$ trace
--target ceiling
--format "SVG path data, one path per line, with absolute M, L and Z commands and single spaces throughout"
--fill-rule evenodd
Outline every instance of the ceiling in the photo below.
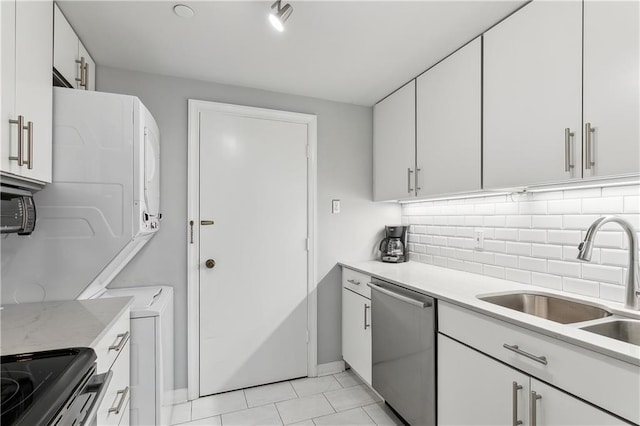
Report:
M 294 10 L 282 34 L 272 28 L 267 19 L 271 2 L 259 1 L 83 1 L 73 0 L 57 2 L 98 65 L 241 86 L 370 106 L 494 24 L 522 5 L 525 1 L 453 1 L 314 1 L 288 0 Z M 189 5 L 195 12 L 194 18 L 180 18 L 173 13 L 173 6 L 179 3 Z

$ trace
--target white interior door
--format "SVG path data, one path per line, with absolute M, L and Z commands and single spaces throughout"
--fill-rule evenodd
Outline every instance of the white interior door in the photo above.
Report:
M 307 125 L 303 124 L 237 115 L 224 112 L 206 111 L 199 115 L 200 168 L 200 220 L 214 220 L 214 225 L 200 225 L 199 297 L 200 301 L 200 396 L 307 375 L 307 217 Z M 208 259 L 216 261 L 213 269 L 205 266 Z

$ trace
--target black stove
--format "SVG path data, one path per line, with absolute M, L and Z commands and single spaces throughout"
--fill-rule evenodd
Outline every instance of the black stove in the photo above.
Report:
M 24 354 L 2 356 L 0 361 L 1 397 L 1 415 L 0 422 L 2 426 L 21 425 L 37 425 L 60 424 L 60 413 L 66 409 L 67 403 L 84 388 L 89 380 L 94 376 L 96 356 L 94 351 L 89 348 L 72 348 L 66 349 Z

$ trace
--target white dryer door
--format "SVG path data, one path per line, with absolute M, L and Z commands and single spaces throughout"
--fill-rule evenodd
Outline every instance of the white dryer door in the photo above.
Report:
M 151 216 L 157 216 L 159 211 L 160 189 L 160 154 L 159 139 L 156 128 L 150 127 L 145 127 L 144 132 L 144 154 L 145 158 L 144 163 L 145 170 L 144 175 L 144 197 L 147 208 L 147 213 Z

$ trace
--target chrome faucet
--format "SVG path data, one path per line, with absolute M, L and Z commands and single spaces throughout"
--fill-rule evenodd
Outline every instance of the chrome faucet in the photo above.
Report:
M 615 216 L 604 216 L 595 220 L 592 225 L 588 228 L 585 238 L 578 246 L 579 253 L 577 259 L 585 261 L 590 261 L 595 237 L 601 226 L 607 223 L 612 222 L 619 224 L 623 229 L 627 235 L 629 242 L 629 249 L 626 291 L 625 307 L 631 309 L 640 310 L 640 286 L 638 280 L 638 262 L 637 258 L 638 252 L 638 246 L 636 233 L 631 224 L 619 217 Z

